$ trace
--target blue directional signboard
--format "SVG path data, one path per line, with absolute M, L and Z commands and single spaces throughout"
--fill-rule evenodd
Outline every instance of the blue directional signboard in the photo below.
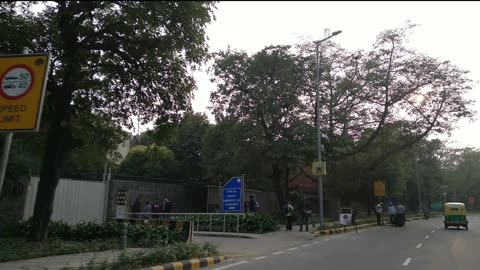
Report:
M 229 213 L 242 212 L 243 210 L 243 177 L 233 177 L 223 186 L 222 191 L 222 200 L 223 212 Z

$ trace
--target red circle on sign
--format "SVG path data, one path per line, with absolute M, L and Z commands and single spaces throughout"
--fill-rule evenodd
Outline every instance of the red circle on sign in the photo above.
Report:
M 0 95 L 5 98 L 11 100 L 16 100 L 28 94 L 32 88 L 34 83 L 34 74 L 32 68 L 24 64 L 18 64 L 11 67 L 4 72 L 0 78 Z M 21 94 L 17 96 L 11 96 L 5 93 L 5 89 L 3 87 L 3 81 L 6 75 L 11 71 L 17 68 L 22 68 L 26 70 L 30 73 L 31 78 L 29 87 Z

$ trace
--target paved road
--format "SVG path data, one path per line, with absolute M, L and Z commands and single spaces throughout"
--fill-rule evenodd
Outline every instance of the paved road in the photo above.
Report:
M 390 269 L 447 270 L 480 270 L 480 215 L 469 215 L 469 231 L 450 228 L 447 232 L 443 227 L 442 216 L 425 220 L 407 222 L 405 227 L 399 228 L 387 226 L 378 227 L 360 232 L 321 237 L 299 243 L 294 243 L 289 247 L 284 247 L 251 257 L 252 256 L 239 257 L 229 262 L 209 268 L 219 270 L 225 269 L 240 270 L 291 269 L 346 270 L 350 269 L 381 270 Z

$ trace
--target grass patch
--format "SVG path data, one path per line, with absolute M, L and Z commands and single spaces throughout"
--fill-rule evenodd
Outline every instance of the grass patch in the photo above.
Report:
M 52 239 L 43 243 L 34 243 L 28 242 L 23 238 L 0 237 L 0 262 L 12 261 L 59 255 L 75 254 L 77 253 L 101 251 L 113 249 L 118 247 L 118 241 L 114 240 L 94 240 L 78 242 L 80 241 L 67 241 L 56 239 Z

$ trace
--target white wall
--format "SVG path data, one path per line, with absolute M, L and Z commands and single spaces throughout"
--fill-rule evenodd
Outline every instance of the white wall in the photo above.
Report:
M 102 182 L 87 181 L 68 179 L 60 179 L 55 194 L 53 211 L 51 220 L 62 220 L 72 224 L 79 223 L 83 221 L 90 222 L 102 223 L 104 219 L 106 184 Z M 37 177 L 32 177 L 27 192 L 23 217 L 25 221 L 34 214 L 33 213 L 39 178 Z

